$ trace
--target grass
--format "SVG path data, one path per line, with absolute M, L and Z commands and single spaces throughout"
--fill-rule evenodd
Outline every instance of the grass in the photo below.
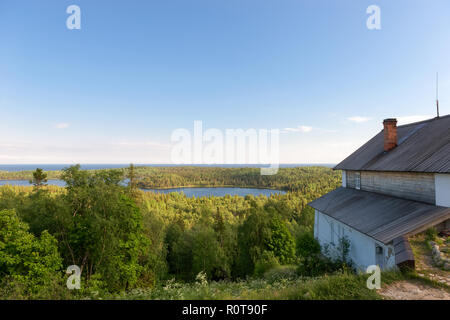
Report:
M 157 299 L 170 300 L 290 300 L 379 300 L 383 298 L 374 290 L 367 289 L 366 282 L 369 275 L 363 274 L 358 275 L 347 272 L 340 272 L 335 274 L 314 278 L 297 277 L 296 279 L 282 279 L 275 281 L 268 279 L 251 279 L 234 282 L 222 281 L 186 283 L 180 283 L 173 280 L 168 281 L 163 285 L 150 289 L 134 289 L 127 293 L 108 297 L 110 299 L 153 300 Z M 383 272 L 382 277 L 382 284 L 389 284 L 406 278 L 399 272 Z
M 333 274 L 316 277 L 308 277 L 292 276 L 292 266 L 283 266 L 266 273 L 262 278 L 253 278 L 237 281 L 206 281 L 205 277 L 199 276 L 196 282 L 185 283 L 175 281 L 174 279 L 166 281 L 152 288 L 139 288 L 116 294 L 109 294 L 105 292 L 100 292 L 95 288 L 83 288 L 79 291 L 70 293 L 61 286 L 60 297 L 54 296 L 50 299 L 83 299 L 118 300 L 381 300 L 386 298 L 379 294 L 377 290 L 371 290 L 367 288 L 366 282 L 369 276 L 368 274 L 357 274 L 347 271 L 341 271 Z M 414 281 L 450 292 L 450 288 L 446 285 L 418 275 L 414 271 L 403 273 L 396 271 L 388 271 L 381 274 L 382 289 L 398 281 Z
M 302 277 L 293 277 L 289 267 L 282 267 L 271 272 L 267 272 L 262 279 L 249 279 L 235 282 L 219 281 L 208 282 L 204 280 L 193 283 L 182 283 L 171 280 L 160 286 L 150 289 L 136 289 L 119 295 L 108 297 L 110 299 L 153 300 L 157 299 L 172 300 L 379 300 L 386 299 L 375 290 L 368 289 L 366 283 L 369 274 L 356 274 L 345 271 L 314 278 Z M 382 271 L 381 282 L 383 288 L 399 281 L 415 281 L 431 287 L 436 288 L 450 292 L 450 287 L 433 279 L 421 276 L 414 270 L 404 272 L 394 271 Z

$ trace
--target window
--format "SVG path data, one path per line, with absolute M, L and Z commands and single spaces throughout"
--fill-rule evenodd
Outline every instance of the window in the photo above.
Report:
M 330 222 L 331 238 L 331 243 L 333 244 L 335 243 L 334 238 L 334 223 L 332 222 Z
M 342 172 L 342 185 L 343 187 L 347 187 L 347 173 L 344 169 Z
M 359 190 L 361 189 L 361 176 L 360 172 L 355 172 L 355 188 Z
M 377 265 L 381 268 L 385 267 L 384 266 L 384 252 L 383 247 L 376 245 L 375 246 L 375 261 L 376 265 Z

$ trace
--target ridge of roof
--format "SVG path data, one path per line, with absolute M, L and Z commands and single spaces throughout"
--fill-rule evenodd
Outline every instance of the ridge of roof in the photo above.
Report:
M 383 152 L 383 129 L 334 167 L 335 170 L 378 171 L 417 172 L 440 173 L 450 173 L 450 114 L 441 117 L 437 117 L 400 126 L 397 127 L 398 131 L 398 146 L 389 152 Z
M 450 114 L 448 114 L 448 115 L 436 117 L 424 120 L 423 120 L 416 122 L 406 124 L 397 126 L 397 128 L 403 128 L 409 126 L 418 125 L 424 123 L 440 120 L 444 118 L 450 117 Z M 384 131 L 384 129 L 380 130 L 383 131 Z

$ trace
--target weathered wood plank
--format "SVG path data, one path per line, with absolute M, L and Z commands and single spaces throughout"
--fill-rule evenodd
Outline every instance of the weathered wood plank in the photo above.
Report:
M 426 173 L 391 172 L 361 171 L 361 190 L 383 194 L 401 198 L 433 204 L 435 204 L 435 187 L 434 174 Z M 347 188 L 356 188 L 356 171 L 347 171 Z

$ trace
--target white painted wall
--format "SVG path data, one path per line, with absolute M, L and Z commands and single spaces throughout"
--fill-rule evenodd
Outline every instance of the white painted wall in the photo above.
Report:
M 384 255 L 383 269 L 389 269 L 395 267 L 395 259 L 393 245 L 385 245 L 366 235 L 346 225 L 331 217 L 316 210 L 315 213 L 315 218 L 314 235 L 319 241 L 322 247 L 329 245 L 331 257 L 336 255 L 336 251 L 333 252 L 333 242 L 336 247 L 340 237 L 347 236 L 350 242 L 350 248 L 349 257 L 355 264 L 358 269 L 364 272 L 368 266 L 376 264 L 376 255 L 375 251 L 376 245 L 382 246 Z
M 436 201 L 436 205 L 450 207 L 450 174 L 435 174 L 435 183 Z
M 344 170 L 342 170 L 342 185 L 343 187 L 347 187 L 346 176 L 346 171 Z

